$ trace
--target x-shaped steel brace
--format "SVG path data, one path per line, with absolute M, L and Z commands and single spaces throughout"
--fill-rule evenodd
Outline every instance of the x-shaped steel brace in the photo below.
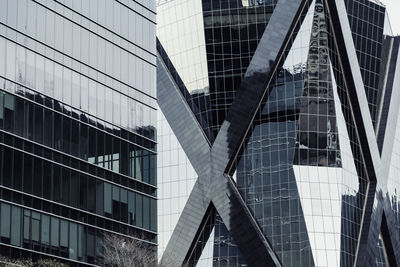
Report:
M 369 183 L 364 208 L 364 212 L 359 237 L 354 266 L 375 266 L 376 250 L 380 231 L 383 229 L 385 246 L 389 254 L 389 265 L 394 266 L 400 265 L 400 250 L 399 235 L 396 225 L 396 221 L 391 210 L 390 197 L 388 194 L 387 185 L 394 138 L 396 127 L 396 123 L 389 123 L 397 120 L 399 110 L 400 94 L 399 90 L 393 90 L 388 115 L 383 147 L 381 158 L 377 144 L 377 140 L 370 115 L 368 111 L 368 105 L 360 70 L 353 41 L 344 0 L 325 0 L 330 14 L 332 18 L 333 33 L 335 37 L 337 49 L 343 68 L 344 77 L 348 88 L 350 105 L 351 104 L 357 130 L 360 139 L 362 155 L 366 166 Z M 397 74 L 397 83 L 400 78 Z M 383 218 L 384 224 L 381 228 Z M 397 57 L 395 60 L 400 63 Z M 338 47 L 342 47 L 339 51 Z M 389 245 L 387 242 L 389 238 Z
M 214 208 L 218 212 L 229 232 L 230 232 L 249 266 L 281 266 L 280 262 L 237 189 L 234 180 L 227 174 L 236 158 L 239 150 L 242 146 L 264 97 L 268 93 L 274 74 L 289 48 L 296 29 L 300 26 L 311 2 L 310 0 L 279 0 L 243 79 L 235 99 L 224 122 L 213 144 L 211 145 L 169 72 L 167 67 L 158 54 L 157 82 L 159 105 L 177 138 L 197 173 L 198 177 L 165 251 L 161 262 L 167 264 L 172 261 L 177 265 L 191 266 L 193 250 L 208 211 Z

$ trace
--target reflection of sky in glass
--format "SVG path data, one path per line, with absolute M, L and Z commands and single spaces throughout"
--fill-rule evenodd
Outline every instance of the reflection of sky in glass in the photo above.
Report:
M 186 87 L 190 93 L 195 93 L 208 92 L 208 74 L 206 54 L 203 18 L 202 3 L 200 0 L 175 0 L 171 1 L 165 0 L 161 0 L 157 8 L 157 36 Z
M 295 70 L 298 67 L 303 65 L 305 66 L 307 60 L 309 49 L 311 30 L 313 19 L 313 15 L 314 11 L 315 1 L 313 1 L 309 9 L 309 11 L 303 22 L 302 26 L 294 42 L 293 43 L 292 48 L 289 52 L 282 67 L 287 70 L 292 74 L 297 73 Z
M 382 3 L 385 4 L 389 15 L 389 18 L 390 22 L 393 32 L 394 35 L 399 35 L 400 33 L 400 17 L 398 14 L 400 11 L 400 1 L 398 0 L 381 0 Z

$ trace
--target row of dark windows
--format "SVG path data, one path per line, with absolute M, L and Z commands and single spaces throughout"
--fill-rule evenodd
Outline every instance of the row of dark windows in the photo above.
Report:
M 81 222 L 92 226 L 98 229 L 106 229 L 127 235 L 132 235 L 139 236 L 144 240 L 154 243 L 156 242 L 156 234 L 147 230 L 130 225 L 113 219 L 93 214 L 54 202 L 31 195 L 15 191 L 0 185 L 0 199 L 1 199 L 21 205 L 27 208 L 31 208 L 65 218 Z
M 238 12 L 237 11 L 237 9 L 239 9 L 258 6 L 266 6 L 266 8 L 270 5 L 275 5 L 277 2 L 277 0 L 249 0 L 245 1 L 237 0 L 228 0 L 214 1 L 208 0 L 206 1 L 202 1 L 203 11 L 210 11 L 229 9 L 229 10 Z
M 147 195 L 156 196 L 156 187 L 128 177 L 119 174 L 93 164 L 75 158 L 65 154 L 63 154 L 43 146 L 37 144 L 6 132 L 0 130 L 0 143 L 2 142 L 7 145 L 20 149 L 46 159 L 72 168 L 89 174 L 98 177 L 120 184 L 134 190 L 140 191 Z
M 150 230 L 156 231 L 156 200 L 147 196 L 133 192 L 119 186 L 111 184 L 71 169 L 10 148 L 0 144 L 0 155 L 1 185 L 10 188 L 80 209 Z
M 0 239 L 2 243 L 9 244 L 15 246 L 59 256 L 70 259 L 80 261 L 91 263 L 98 263 L 101 258 L 103 232 L 99 230 L 77 223 L 28 209 L 2 202 L 0 204 Z
M 14 92 L 19 96 L 30 100 L 49 109 L 57 111 L 67 117 L 73 118 L 94 127 L 108 132 L 116 136 L 146 148 L 150 150 L 155 151 L 156 142 L 144 137 L 145 136 L 155 136 L 154 127 L 141 127 L 140 131 L 142 136 L 135 133 L 129 131 L 114 124 L 112 126 L 111 121 L 106 121 L 97 117 L 93 117 L 88 113 L 77 109 L 65 103 L 56 100 L 41 93 L 30 90 L 26 87 L 15 84 L 13 81 L 7 80 L 0 78 L 1 90 L 4 90 Z
M 0 128 L 20 136 L 82 159 L 119 173 L 133 177 L 138 180 L 155 185 L 156 181 L 156 155 L 151 152 L 134 145 L 80 122 L 57 113 L 19 97 L 6 93 L 0 92 Z

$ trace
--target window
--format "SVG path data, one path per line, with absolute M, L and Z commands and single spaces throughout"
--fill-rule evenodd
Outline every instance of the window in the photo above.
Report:
M 142 161 L 142 150 L 138 149 L 135 152 L 135 174 L 135 178 L 141 181 L 142 181 L 142 170 L 143 166 Z
M 1 207 L 0 205 L 1 210 L 0 215 L 1 213 L 1 221 L 0 232 L 1 236 L 6 238 L 10 238 L 10 217 L 11 209 L 10 205 L 5 203 L 1 203 Z
M 143 196 L 139 194 L 136 194 L 136 226 L 141 227 L 142 227 L 143 223 L 143 210 L 142 208 Z
M 43 164 L 43 186 L 44 184 L 43 191 L 43 197 L 47 199 L 51 199 L 51 185 L 50 187 L 52 180 L 52 164 L 46 161 L 44 161 Z
M 110 216 L 112 213 L 112 205 L 111 188 L 111 184 L 107 183 L 104 183 L 104 212 L 109 214 Z
M 69 258 L 72 259 L 76 260 L 77 259 L 78 245 L 78 241 L 77 224 L 75 223 L 70 223 L 70 231 L 69 254 Z
M 17 190 L 21 190 L 22 188 L 22 179 L 23 161 L 23 156 L 22 152 L 18 151 L 14 151 L 14 157 L 13 184 L 13 188 Z
M 156 185 L 156 155 L 154 154 L 150 154 L 150 184 L 155 185 Z
M 50 244 L 50 217 L 47 215 L 43 215 L 42 213 L 41 220 L 41 243 L 46 245 Z
M 33 164 L 33 160 L 32 156 L 28 155 L 29 154 L 24 154 L 24 166 L 23 185 L 23 191 L 27 193 L 32 193 L 32 180 Z
M 15 97 L 15 133 L 20 136 L 23 136 L 24 128 L 24 102 L 21 98 L 17 97 L 16 99 Z
M 62 197 L 61 202 L 64 204 L 69 205 L 69 201 L 70 185 L 70 170 L 66 169 L 67 168 L 62 168 Z
M 148 197 L 143 197 L 143 227 L 146 229 L 150 229 L 150 205 L 149 201 L 150 201 Z
M 87 209 L 88 188 L 87 185 L 88 179 L 89 178 L 84 175 L 80 174 L 79 177 L 80 177 L 79 182 L 79 208 L 83 209 Z M 77 189 L 76 191 L 78 191 Z
M 52 188 L 53 196 L 53 200 L 57 202 L 61 202 L 61 177 L 62 175 L 60 166 L 56 164 L 54 164 L 53 167 Z
M 74 156 L 79 157 L 79 122 L 72 120 L 72 128 L 71 135 L 72 133 L 71 150 L 71 154 Z
M 3 185 L 9 187 L 11 187 L 12 181 L 12 168 L 3 168 Z M 13 149 L 7 148 L 9 147 L 4 147 L 4 155 L 8 155 L 3 158 L 3 166 L 13 166 L 12 162 L 13 156 Z
M 31 217 L 31 213 L 30 211 L 25 209 L 24 212 L 24 232 L 23 234 L 24 240 L 28 240 L 29 242 L 30 236 L 30 225 Z
M 132 225 L 134 224 L 135 220 L 135 193 L 129 191 L 128 194 L 128 223 Z
M 43 109 L 39 106 L 35 105 L 35 114 L 34 134 L 34 141 L 41 143 L 43 142 Z
M 34 167 L 33 186 L 33 194 L 40 197 L 42 196 L 42 170 L 42 160 L 38 158 L 34 158 Z
M 71 133 L 71 119 L 64 117 L 63 120 L 63 136 L 62 151 L 66 153 L 70 153 L 70 146 L 71 140 L 70 139 Z
M 51 217 L 51 245 L 55 247 L 58 247 L 59 245 L 59 219 L 54 217 Z
M 46 109 L 44 113 L 44 132 L 43 137 L 44 141 L 44 145 L 51 147 L 53 146 L 52 138 L 53 124 L 53 112 L 49 110 Z
M 62 116 L 56 113 L 54 113 L 54 141 L 53 145 L 55 149 L 60 150 L 61 150 L 62 138 L 62 130 L 63 132 L 62 123 Z
M 9 131 L 13 131 L 14 129 L 14 117 L 15 101 L 15 97 L 12 95 L 6 93 L 5 95 L 4 102 L 4 130 Z
M 32 226 L 31 233 L 31 237 L 32 241 L 34 241 L 39 242 L 40 224 L 40 214 L 36 212 L 32 212 L 32 220 L 31 222 Z
M 155 199 L 150 199 L 150 230 L 155 231 L 157 230 L 157 204 Z
M 81 106 L 80 108 L 86 112 L 88 111 L 89 89 L 89 82 L 88 78 L 84 77 L 81 77 L 80 91 L 81 99 Z
M 91 163 L 96 163 L 96 130 L 90 127 L 89 128 L 89 146 L 88 161 Z M 103 145 L 104 144 L 99 142 L 99 145 Z M 100 153 L 99 151 L 98 153 Z
M 66 220 L 62 220 L 61 218 L 61 222 L 60 227 L 61 225 L 60 232 L 60 246 L 63 247 L 67 248 L 68 246 L 68 222 Z

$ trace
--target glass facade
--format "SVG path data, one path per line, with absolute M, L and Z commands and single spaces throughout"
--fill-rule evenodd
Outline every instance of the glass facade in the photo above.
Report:
M 157 53 L 187 104 L 184 108 L 170 105 L 167 99 L 158 99 L 159 104 L 166 117 L 158 121 L 158 128 L 168 131 L 170 137 L 162 139 L 177 149 L 176 155 L 186 154 L 196 171 L 199 154 L 190 159 L 194 145 L 187 145 L 186 136 L 179 134 L 185 122 L 176 123 L 175 113 L 188 112 L 196 119 L 209 144 L 210 174 L 198 172 L 189 177 L 183 172 L 176 173 L 173 180 L 193 180 L 194 188 L 178 201 L 166 196 L 160 196 L 160 203 L 168 201 L 168 207 L 179 204 L 179 208 L 166 214 L 163 207 L 163 220 L 176 223 L 168 226 L 170 231 L 163 239 L 158 258 L 163 262 L 182 256 L 173 247 L 191 246 L 181 260 L 191 266 L 265 266 L 253 259 L 260 258 L 259 251 L 246 250 L 256 241 L 246 236 L 246 232 L 235 233 L 229 230 L 249 219 L 267 248 L 263 251 L 282 266 L 396 266 L 399 255 L 395 247 L 400 237 L 399 226 L 393 223 L 399 221 L 398 187 L 398 121 L 395 135 L 390 135 L 388 117 L 398 119 L 398 94 L 393 91 L 399 84 L 399 40 L 391 34 L 385 7 L 377 1 L 363 0 L 327 1 L 323 0 L 303 1 L 288 32 L 282 30 L 285 18 L 273 16 L 288 2 L 233 0 L 221 1 L 172 0 L 158 2 L 158 12 L 162 18 L 159 22 Z M 204 214 L 201 224 L 189 241 L 180 234 L 184 228 L 179 223 L 198 218 L 197 211 L 187 212 L 194 206 L 189 200 L 202 201 L 209 196 L 212 212 Z M 281 46 L 275 62 L 263 62 L 276 51 L 274 45 L 266 41 L 284 34 L 288 42 Z M 263 91 L 256 107 L 246 106 L 250 91 Z M 219 186 L 217 179 L 226 179 L 234 188 L 207 188 L 207 182 Z M 164 180 L 160 190 L 172 191 L 176 182 Z M 382 160 L 390 159 L 390 174 L 386 176 L 378 171 L 385 168 Z M 226 209 L 218 207 L 218 202 L 224 193 L 229 197 Z M 384 143 L 394 139 L 394 144 L 389 156 L 385 154 Z M 217 176 L 220 161 L 225 162 L 222 178 Z M 169 165 L 158 165 L 158 172 L 169 172 Z M 247 209 L 244 215 L 239 212 L 242 201 Z M 171 12 L 177 12 L 178 16 L 171 19 Z M 175 163 L 183 168 L 187 162 Z M 236 121 L 235 116 L 243 118 L 243 122 Z M 242 123 L 248 126 L 241 132 Z M 160 81 L 158 91 L 164 85 Z
M 156 164 L 156 73 L 155 2 L 146 0 L 134 1 L 93 0 L 63 1 L 2 0 L 0 4 L 0 199 L 1 210 L 0 225 L 1 230 L 0 247 L 2 256 L 23 258 L 53 257 L 74 266 L 101 264 L 101 241 L 105 233 L 138 238 L 149 244 L 156 250 L 157 239 Z

